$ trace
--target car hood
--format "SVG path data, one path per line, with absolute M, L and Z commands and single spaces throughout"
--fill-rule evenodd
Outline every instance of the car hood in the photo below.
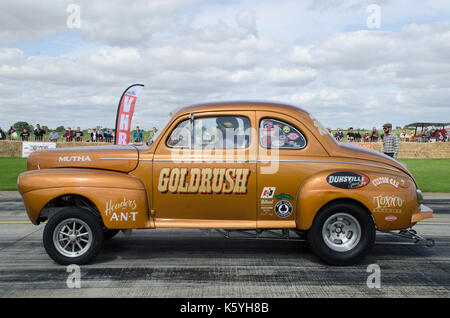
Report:
M 131 145 L 121 146 L 123 145 L 111 145 L 107 146 L 96 146 L 65 148 L 60 148 L 42 151 L 33 152 L 28 158 L 27 166 L 29 170 L 63 168 L 93 168 L 125 172 L 129 172 L 135 169 L 138 163 L 139 154 L 135 146 Z

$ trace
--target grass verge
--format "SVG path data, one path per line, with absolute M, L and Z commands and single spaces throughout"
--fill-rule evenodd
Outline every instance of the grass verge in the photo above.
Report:
M 17 190 L 17 178 L 20 173 L 26 171 L 27 167 L 27 158 L 12 158 L 0 157 L 0 190 Z
M 413 174 L 420 189 L 424 192 L 450 192 L 450 158 L 428 159 L 398 159 L 407 165 L 409 171 Z

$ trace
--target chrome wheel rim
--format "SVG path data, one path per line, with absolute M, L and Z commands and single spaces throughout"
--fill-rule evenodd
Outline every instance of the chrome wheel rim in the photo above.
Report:
M 58 252 L 64 256 L 72 258 L 81 256 L 88 251 L 92 244 L 93 237 L 92 232 L 89 226 L 83 221 L 79 219 L 75 218 L 71 218 L 61 221 L 56 227 L 53 233 L 53 239 L 54 245 Z
M 322 236 L 327 246 L 334 251 L 339 252 L 344 252 L 352 250 L 359 242 L 361 237 L 361 227 L 359 223 L 356 218 L 349 214 L 345 213 L 338 213 L 329 217 L 324 223 L 322 230 Z

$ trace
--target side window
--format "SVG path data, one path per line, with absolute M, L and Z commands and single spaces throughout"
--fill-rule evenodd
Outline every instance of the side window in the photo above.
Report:
M 240 116 L 219 116 L 215 117 L 205 117 L 194 119 L 194 131 L 195 141 L 194 148 L 201 149 L 240 149 L 247 148 L 250 143 L 250 123 L 248 118 Z
M 292 149 L 302 149 L 306 147 L 306 139 L 297 129 L 290 125 L 286 123 L 275 119 L 267 118 L 261 120 L 260 125 L 260 145 L 265 148 Z
M 197 149 L 242 149 L 247 148 L 250 144 L 250 122 L 248 118 L 240 116 L 218 116 L 216 117 L 204 117 L 194 119 L 192 126 L 190 119 L 182 121 L 172 132 L 167 141 L 167 146 L 173 148 L 191 148 L 191 146 Z M 195 137 L 192 139 L 191 131 Z M 194 144 L 191 144 L 193 140 Z
M 172 131 L 172 132 L 170 136 L 167 141 L 167 146 L 171 147 L 172 148 L 190 148 L 191 146 L 191 129 L 190 120 L 188 119 L 183 121 Z

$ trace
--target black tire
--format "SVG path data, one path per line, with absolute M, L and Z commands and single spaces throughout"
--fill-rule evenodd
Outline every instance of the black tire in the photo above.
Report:
M 114 229 L 108 229 L 104 230 L 104 238 L 105 240 L 109 240 L 111 239 L 115 236 L 120 232 L 120 230 Z
M 83 209 L 70 207 L 55 214 L 46 224 L 43 234 L 43 241 L 46 252 L 57 264 L 66 265 L 72 264 L 83 265 L 89 263 L 99 252 L 103 244 L 104 237 L 103 230 L 103 226 L 100 219 L 89 211 Z M 77 236 L 72 237 L 74 223 L 75 225 L 75 231 Z M 74 250 L 70 250 L 72 246 Z M 63 245 L 67 246 L 65 249 Z
M 342 266 L 355 264 L 363 258 L 372 248 L 375 242 L 376 230 L 374 222 L 371 215 L 362 207 L 352 202 L 337 202 L 323 208 L 316 216 L 312 226 L 307 235 L 307 241 L 310 248 L 315 252 L 317 256 L 328 264 Z M 346 230 L 348 233 L 343 234 Z

